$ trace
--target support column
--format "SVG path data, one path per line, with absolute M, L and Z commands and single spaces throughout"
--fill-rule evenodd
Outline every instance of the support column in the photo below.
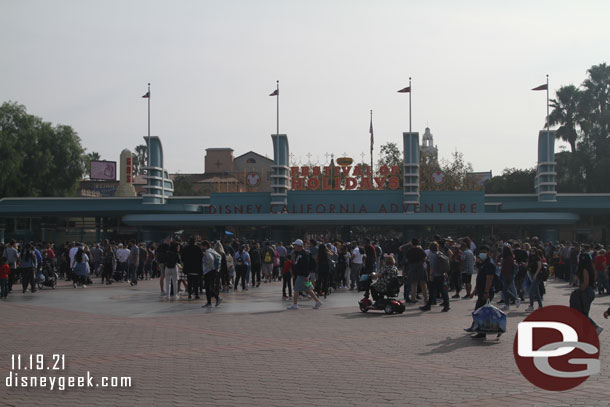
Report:
M 281 207 L 288 204 L 287 196 L 289 188 L 289 146 L 287 136 L 284 134 L 273 134 L 272 137 L 274 153 L 274 165 L 272 166 L 273 172 L 272 176 L 271 209 L 272 213 L 282 209 Z
M 341 240 L 344 242 L 349 242 L 351 239 L 351 227 L 349 226 L 342 226 L 341 229 Z
M 282 242 L 286 245 L 288 245 L 292 242 L 291 238 L 290 233 L 291 228 L 286 226 L 279 226 L 273 228 L 270 232 L 270 238 L 273 243 Z
M 415 238 L 421 239 L 423 237 L 418 235 L 419 228 L 415 226 L 406 226 L 403 230 L 403 242 L 407 243 L 411 241 L 414 237 Z
M 539 132 L 538 145 L 538 157 L 537 172 L 535 180 L 535 185 L 536 193 L 540 202 L 556 202 L 556 165 L 554 151 L 555 131 L 548 131 L 544 130 Z
M 96 242 L 101 242 L 101 219 L 98 215 L 96 218 L 95 216 L 95 220 L 96 238 Z
M 419 204 L 420 199 L 419 188 L 419 132 L 403 132 L 404 158 L 403 197 L 403 204 L 414 204 L 408 206 L 414 208 L 415 204 Z
M 550 229 L 545 229 L 544 228 L 542 237 L 543 242 L 545 242 L 549 241 L 554 242 L 559 240 L 559 237 L 558 230 L 549 228 Z

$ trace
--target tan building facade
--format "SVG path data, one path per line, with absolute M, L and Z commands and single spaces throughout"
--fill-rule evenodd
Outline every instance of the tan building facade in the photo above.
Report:
M 271 192 L 271 180 L 273 160 L 252 151 L 250 151 L 233 159 L 234 170 L 233 177 L 239 180 L 244 184 L 246 192 Z

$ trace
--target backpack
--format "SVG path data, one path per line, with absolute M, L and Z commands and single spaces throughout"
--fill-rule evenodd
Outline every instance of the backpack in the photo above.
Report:
M 104 264 L 108 266 L 114 266 L 115 262 L 115 253 L 112 251 L 106 251 L 108 252 L 104 252 L 103 263 Z
M 280 259 L 279 254 L 276 250 L 274 254 L 273 263 L 274 267 L 279 267 L 280 265 Z
M 494 273 L 494 277 L 492 283 L 492 287 L 494 291 L 494 292 L 498 293 L 502 291 L 504 287 L 504 284 L 502 280 L 498 275 L 497 273 Z
M 220 254 L 214 250 L 213 249 L 209 249 L 207 252 L 211 254 L 213 259 L 213 265 L 212 269 L 215 270 L 219 271 L 221 266 L 221 262 L 222 258 Z
M 450 263 L 448 257 L 443 253 L 439 251 L 439 252 L 436 253 L 437 258 L 437 262 L 436 265 L 437 269 L 436 272 L 442 274 L 448 274 L 450 270 Z
M 179 259 L 177 253 L 173 252 L 168 252 L 166 258 L 166 267 L 171 269 L 176 267 L 176 265 Z
M 540 272 L 540 276 L 542 280 L 543 281 L 547 281 L 549 277 L 550 273 L 549 271 L 549 267 L 547 263 L 542 263 L 542 267 Z
M 231 255 L 228 255 L 226 256 L 227 270 L 230 271 L 234 268 L 234 260 L 232 256 Z
M 265 254 L 264 261 L 266 263 L 271 263 L 272 261 L 272 260 L 269 249 L 267 249 Z
M 218 253 L 215 251 L 212 252 L 212 253 L 214 257 L 214 269 L 216 270 L 220 270 L 221 266 L 222 256 Z

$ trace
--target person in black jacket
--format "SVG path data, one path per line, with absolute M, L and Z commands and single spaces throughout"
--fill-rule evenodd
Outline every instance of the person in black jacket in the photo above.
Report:
M 493 281 L 495 274 L 495 267 L 490 258 L 490 250 L 488 246 L 481 246 L 479 256 L 480 262 L 478 265 L 478 270 L 476 282 L 475 292 L 478 297 L 475 307 L 475 310 L 486 304 L 488 300 L 492 301 L 494 294 Z M 476 339 L 486 339 L 486 334 L 482 333 L 479 333 L 472 338 Z M 474 323 L 470 328 L 464 330 L 468 332 L 473 332 Z
M 188 299 L 191 300 L 194 294 L 195 299 L 199 299 L 199 291 L 200 281 L 203 271 L 202 265 L 203 253 L 202 249 L 197 245 L 195 244 L 195 240 L 192 236 L 189 240 L 188 245 L 183 248 L 181 252 L 181 256 L 184 267 L 183 272 L 187 275 L 188 287 Z
M 580 286 L 571 293 L 569 303 L 570 307 L 582 313 L 594 326 L 599 336 L 604 328 L 599 327 L 589 316 L 590 307 L 595 297 L 595 289 L 597 275 L 590 256 L 588 253 L 589 246 L 584 246 L 584 249 L 579 256 L 578 262 L 578 266 L 576 275 Z
M 322 304 L 314 292 L 313 286 L 309 280 L 310 269 L 309 265 L 310 255 L 303 247 L 303 242 L 301 239 L 297 239 L 293 244 L 295 248 L 294 255 L 293 273 L 296 277 L 293 298 L 293 304 L 286 308 L 290 310 L 298 310 L 298 302 L 299 292 L 303 291 L 308 293 L 316 303 L 313 308 L 318 309 Z

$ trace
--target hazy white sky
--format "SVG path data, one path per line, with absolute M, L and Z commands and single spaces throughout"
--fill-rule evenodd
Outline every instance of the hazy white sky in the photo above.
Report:
M 421 135 L 428 124 L 443 158 L 458 148 L 477 171 L 492 170 L 497 175 L 506 167 L 530 167 L 535 164 L 537 136 L 546 115 L 545 92 L 529 91 L 550 76 L 550 88 L 582 83 L 590 66 L 608 61 L 610 1 L 472 1 L 244 0 L 174 1 L 0 0 L 0 102 L 11 100 L 25 105 L 29 112 L 51 122 L 70 125 L 78 132 L 87 151 L 98 151 L 105 160 L 118 160 L 120 151 L 143 143 L 147 132 L 146 83 L 151 82 L 151 134 L 160 136 L 164 144 L 166 168 L 173 172 L 203 172 L 204 149 L 212 147 L 232 147 L 236 156 L 251 150 L 272 156 L 271 133 L 275 133 L 276 98 L 268 96 L 279 79 L 281 92 L 280 132 L 288 134 L 291 152 L 304 161 L 308 151 L 323 161 L 325 152 L 339 154 L 345 152 L 357 159 L 369 150 L 369 109 L 374 111 L 375 154 L 381 144 L 394 140 L 402 147 L 402 131 L 408 131 L 408 94 L 395 93 L 413 77 L 412 111 L 413 129 Z

